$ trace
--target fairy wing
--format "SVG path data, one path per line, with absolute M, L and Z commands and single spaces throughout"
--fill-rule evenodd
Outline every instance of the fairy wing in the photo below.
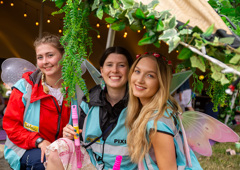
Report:
M 1 77 L 2 81 L 8 85 L 8 86 L 12 87 L 18 80 L 22 78 L 22 74 L 29 71 L 34 71 L 36 68 L 37 67 L 28 61 L 24 59 L 20 58 L 8 58 L 3 62 L 1 66 L 2 70 Z
M 192 150 L 197 152 L 202 155 L 207 156 L 211 156 L 212 152 L 211 146 L 209 140 L 213 140 L 219 142 L 236 142 L 239 140 L 239 136 L 230 128 L 226 125 L 214 118 L 206 114 L 200 112 L 194 111 L 187 111 L 182 114 L 182 121 L 185 131 L 188 143 Z

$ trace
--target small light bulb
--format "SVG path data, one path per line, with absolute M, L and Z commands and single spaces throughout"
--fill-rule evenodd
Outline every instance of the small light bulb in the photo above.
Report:
M 62 31 L 63 30 L 59 29 L 59 33 L 62 33 Z
M 127 35 L 127 32 L 125 30 L 124 35 L 128 36 Z
M 47 21 L 47 23 L 50 23 L 51 22 L 49 18 Z
M 27 13 L 25 11 L 24 15 L 25 19 L 27 17 Z
M 36 24 L 37 27 L 39 24 L 39 22 L 37 20 L 35 24 Z
M 145 25 L 143 28 L 144 29 L 146 29 Z
M 110 24 L 107 24 L 107 28 L 110 28 Z
M 100 27 L 100 24 L 98 23 L 97 22 L 96 27 Z
M 140 30 L 136 31 L 139 33 L 142 31 Z
M 3 4 L 5 2 L 1 1 L 0 0 L 0 4 Z
M 12 1 L 10 5 L 13 7 L 14 5 L 14 3 Z
M 126 38 L 127 36 L 127 34 L 123 34 L 125 35 L 122 37 Z
M 97 38 L 100 39 L 100 35 L 97 35 Z
M 180 51 L 176 50 L 177 53 L 180 53 L 178 52 Z

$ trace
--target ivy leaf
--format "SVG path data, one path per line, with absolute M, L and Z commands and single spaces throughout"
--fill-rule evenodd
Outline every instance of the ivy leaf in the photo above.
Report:
M 159 0 L 152 0 L 149 4 L 148 2 L 147 8 L 149 9 L 153 9 L 159 4 Z
M 152 29 L 153 25 L 154 27 L 155 20 L 154 19 L 150 19 L 148 20 L 143 24 L 145 25 L 147 29 Z
M 224 37 L 226 38 L 221 38 L 220 37 L 219 42 L 227 44 L 230 44 L 231 45 L 234 41 L 235 38 L 233 37 Z
M 117 9 L 121 6 L 117 3 L 117 0 L 113 0 L 113 6 L 116 10 Z
M 199 40 L 195 39 L 195 47 L 199 49 L 201 49 L 204 44 L 202 40 Z
M 240 54 L 235 54 L 234 56 L 229 62 L 233 64 L 237 64 L 240 60 Z
M 123 4 L 123 8 L 126 9 L 131 8 L 134 4 L 134 0 L 121 0 L 122 4 Z
M 164 30 L 164 26 L 162 20 L 159 20 L 157 24 L 157 31 L 159 32 Z
M 190 58 L 190 59 L 192 67 L 194 67 L 198 68 L 203 72 L 205 72 L 206 68 L 205 65 L 201 59 L 201 58 L 195 55 Z
M 185 47 L 185 48 L 182 49 L 179 54 L 177 58 L 181 60 L 185 60 L 189 59 L 192 55 L 193 53 L 190 49 Z
M 111 24 L 115 22 L 117 19 L 110 17 L 109 17 L 105 18 L 105 20 L 106 22 Z
M 135 31 L 139 30 L 143 30 L 141 29 L 143 28 L 140 20 L 135 20 L 130 26 L 131 29 Z
M 94 2 L 92 6 L 92 11 L 98 8 L 99 3 L 100 5 L 100 0 L 94 0 Z
M 61 8 L 63 4 L 64 4 L 66 0 L 55 0 L 55 3 L 56 7 Z
M 167 42 L 169 46 L 169 50 L 168 51 L 169 53 L 173 51 L 178 45 L 179 41 L 181 40 L 180 37 L 176 36 L 173 37 L 167 41 Z
M 201 39 L 201 37 L 199 33 L 194 32 L 193 35 L 193 37 L 195 37 L 199 39 Z
M 228 84 L 230 81 L 225 77 L 226 76 L 222 74 L 221 80 L 220 81 L 222 85 Z
M 216 81 L 220 81 L 222 77 L 222 74 L 219 72 L 213 72 L 211 75 L 212 78 Z
M 120 22 L 116 22 L 111 25 L 111 28 L 116 31 L 120 31 L 124 29 L 126 25 L 125 26 L 125 22 L 119 21 Z
M 158 48 L 160 48 L 160 43 L 161 42 L 157 41 L 153 43 L 154 46 Z
M 98 10 L 97 8 L 97 13 L 96 14 L 99 19 L 102 20 L 103 14 L 103 10 L 102 6 L 103 5 L 99 6 Z
M 208 37 L 211 36 L 212 32 L 213 33 L 214 28 L 214 24 L 213 24 L 206 30 L 207 31 L 202 34 L 204 37 Z
M 136 11 L 136 17 L 140 19 L 145 19 L 145 16 L 141 9 L 138 8 Z
M 192 30 L 190 29 L 181 29 L 183 30 L 179 31 L 179 34 L 182 35 L 186 35 L 187 34 L 188 35 L 192 33 Z
M 169 30 L 165 30 L 161 36 L 160 35 L 159 40 L 164 40 L 169 39 L 177 35 L 177 31 L 174 29 L 167 29 Z
M 139 47 L 140 46 L 148 44 L 154 43 L 157 39 L 156 35 L 151 35 L 153 36 L 148 37 L 150 36 L 146 36 L 146 37 L 141 39 L 138 43 Z
M 128 12 L 126 14 L 126 19 L 127 17 L 130 25 L 134 22 L 135 18 L 133 17 L 134 11 L 132 10 L 128 10 Z
M 169 22 L 169 28 L 172 29 L 170 28 L 175 28 L 176 24 L 177 24 L 175 16 L 171 18 Z

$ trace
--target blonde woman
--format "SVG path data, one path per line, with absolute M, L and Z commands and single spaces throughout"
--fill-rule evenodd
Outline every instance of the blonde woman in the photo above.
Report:
M 171 68 L 168 66 L 165 57 L 155 53 L 153 54 L 145 54 L 138 56 L 138 58 L 134 63 L 129 74 L 129 99 L 126 122 L 126 126 L 129 130 L 127 138 L 127 142 L 129 149 L 131 160 L 136 163 L 139 163 L 139 169 L 162 169 L 166 170 L 179 169 L 202 169 L 197 159 L 192 151 L 190 152 L 192 167 L 187 167 L 185 156 L 183 150 L 183 141 L 181 133 L 179 130 L 179 125 L 175 115 L 176 110 L 171 107 L 168 101 L 169 100 L 176 105 L 180 109 L 178 105 L 170 95 L 169 91 L 171 79 Z

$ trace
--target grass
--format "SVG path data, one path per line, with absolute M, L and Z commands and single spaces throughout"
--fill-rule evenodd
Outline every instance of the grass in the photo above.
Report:
M 230 149 L 235 150 L 235 143 L 217 143 L 212 147 L 213 153 L 211 157 L 206 157 L 202 156 L 198 159 L 201 165 L 204 170 L 239 170 L 240 168 L 240 155 L 230 155 L 226 153 L 226 150 L 230 148 Z M 240 137 L 240 125 L 239 125 L 235 127 L 233 129 Z

